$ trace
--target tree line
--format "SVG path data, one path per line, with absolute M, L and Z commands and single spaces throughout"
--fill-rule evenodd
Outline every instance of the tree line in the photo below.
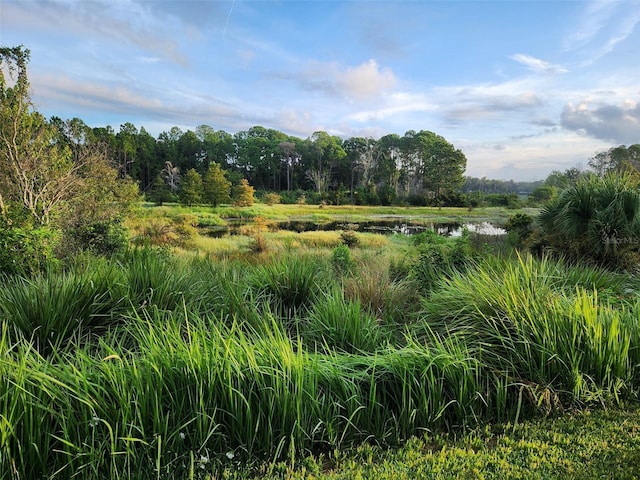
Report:
M 79 118 L 65 120 L 55 117 L 50 120 L 60 134 L 60 140 L 73 149 L 81 145 L 98 143 L 106 146 L 115 160 L 121 177 L 129 177 L 137 182 L 143 192 L 150 192 L 161 178 L 171 190 L 177 190 L 187 171 L 194 170 L 203 177 L 213 163 L 219 165 L 234 186 L 243 178 L 257 190 L 287 192 L 299 190 L 313 191 L 322 196 L 348 195 L 351 201 L 358 203 L 388 204 L 399 198 L 419 197 L 425 202 L 437 201 L 457 193 L 464 182 L 466 156 L 441 136 L 429 131 L 408 131 L 404 135 L 390 134 L 378 139 L 354 137 L 345 140 L 320 130 L 304 140 L 277 130 L 256 126 L 233 134 L 204 125 L 185 131 L 177 127 L 161 133 L 155 138 L 144 129 L 129 123 L 122 124 L 117 132 L 111 126 L 90 128 Z

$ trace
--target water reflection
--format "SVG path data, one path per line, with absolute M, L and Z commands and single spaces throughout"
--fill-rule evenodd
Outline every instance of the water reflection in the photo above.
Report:
M 361 222 L 343 222 L 337 221 L 321 223 L 310 221 L 293 221 L 279 222 L 269 225 L 271 231 L 283 230 L 296 232 L 350 230 L 358 232 L 367 232 L 383 234 L 414 235 L 430 230 L 436 232 L 440 235 L 455 237 L 460 236 L 465 228 L 470 231 L 480 235 L 497 236 L 506 234 L 505 230 L 488 222 L 480 222 L 476 223 L 470 222 L 463 223 L 453 222 L 438 223 L 434 222 L 425 222 L 417 220 L 380 220 Z M 231 221 L 226 225 L 222 226 L 210 227 L 205 231 L 208 236 L 217 237 L 239 234 L 241 227 L 252 222 L 243 220 L 241 221 Z

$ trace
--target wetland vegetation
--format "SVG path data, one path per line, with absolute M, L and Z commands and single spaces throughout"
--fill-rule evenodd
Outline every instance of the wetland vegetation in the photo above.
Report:
M 217 166 L 181 171 L 169 162 L 151 167 L 162 155 L 145 158 L 127 127 L 114 145 L 108 142 L 113 132 L 89 129 L 78 121 L 45 120 L 30 104 L 25 50 L 0 47 L 0 112 L 0 268 L 0 478 L 167 479 L 279 477 L 294 478 L 453 478 L 460 476 L 479 478 L 586 478 L 600 474 L 632 479 L 638 456 L 622 443 L 638 447 L 639 319 L 640 196 L 634 164 L 603 162 L 603 172 L 555 172 L 545 187 L 523 202 L 515 193 L 461 193 L 461 176 L 449 185 L 423 174 L 378 179 L 361 165 L 376 145 L 350 157 L 337 149 L 336 139 L 318 135 L 305 144 L 313 161 L 353 159 L 353 188 L 346 191 L 317 169 L 310 169 L 308 179 L 318 190 L 255 191 L 247 179 Z M 429 131 L 378 143 L 387 153 L 399 149 L 416 161 L 432 147 L 451 154 L 459 175 L 464 156 Z M 387 219 L 429 228 L 412 235 L 359 231 L 358 226 Z M 505 228 L 507 235 L 486 235 L 463 228 L 457 236 L 440 235 L 433 224 L 475 224 L 483 221 Z M 254 174 L 263 182 L 303 182 L 305 173 L 289 167 L 278 177 Z M 283 222 L 305 222 L 319 227 L 311 230 L 283 229 Z M 237 231 L 217 237 L 206 233 L 232 224 Z M 177 146 L 178 140 L 167 136 L 155 147 Z M 277 146 L 293 159 L 296 143 Z M 249 141 L 239 151 L 257 161 Z M 17 76 L 9 85 L 3 76 L 6 69 Z M 366 197 L 376 206 L 351 205 Z M 147 186 L 145 204 L 137 188 Z

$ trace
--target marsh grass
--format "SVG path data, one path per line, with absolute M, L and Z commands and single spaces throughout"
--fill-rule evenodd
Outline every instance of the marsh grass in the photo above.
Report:
M 315 302 L 325 282 L 329 278 L 326 267 L 313 259 L 304 257 L 294 257 L 260 265 L 255 268 L 250 277 L 249 283 L 258 298 L 262 299 L 262 303 L 267 309 L 286 319 L 291 319 L 295 316 L 302 313 Z
M 26 339 L 31 340 L 39 352 L 49 352 L 64 348 L 72 337 L 78 338 L 106 327 L 111 323 L 119 320 L 119 314 L 126 305 L 126 279 L 122 272 L 116 265 L 101 262 L 94 267 L 83 272 L 73 272 L 49 276 L 38 276 L 30 280 L 19 278 L 8 281 L 0 291 L 0 315 L 4 323 L 10 324 Z
M 333 452 L 366 442 L 385 447 L 398 445 L 412 436 L 432 431 L 457 431 L 485 420 L 520 421 L 525 415 L 562 409 L 578 404 L 613 404 L 636 396 L 640 359 L 639 300 L 632 292 L 635 280 L 592 268 L 580 270 L 559 260 L 520 258 L 483 261 L 439 281 L 421 302 L 411 281 L 394 279 L 389 270 L 392 254 L 354 248 L 354 274 L 340 279 L 331 272 L 330 251 L 305 249 L 280 258 L 276 254 L 259 259 L 177 258 L 160 251 L 136 250 L 116 261 L 85 262 L 29 281 L 14 279 L 0 291 L 0 469 L 9 478 L 219 478 L 223 470 L 253 462 L 287 461 L 291 465 L 308 453 Z M 60 330 L 74 318 L 82 319 L 67 330 Z M 46 332 L 42 340 L 31 334 L 32 330 Z M 51 331 L 65 341 L 49 341 Z
M 344 278 L 343 285 L 346 300 L 357 301 L 383 324 L 397 326 L 409 321 L 419 305 L 418 288 L 412 281 L 406 278 L 393 279 L 391 275 L 389 257 L 385 254 L 366 254 L 358 256 L 355 262 L 354 275 Z
M 584 287 L 602 281 L 603 272 L 599 270 L 586 270 L 569 276 L 562 261 L 547 259 L 540 261 L 526 255 L 514 261 L 503 261 L 480 265 L 466 274 L 458 274 L 442 282 L 441 287 L 423 302 L 423 319 L 441 335 L 462 337 L 465 343 L 481 348 L 484 360 L 490 368 L 503 372 L 514 381 L 526 387 L 532 395 L 544 391 L 544 398 L 535 398 L 551 407 L 565 403 L 601 401 L 620 398 L 626 389 L 631 388 L 635 372 L 630 351 L 635 346 L 632 339 L 636 338 L 637 321 L 626 308 L 620 309 L 599 301 L 597 289 Z M 611 284 L 616 285 L 615 274 Z
M 334 291 L 327 293 L 325 298 L 319 299 L 307 316 L 307 325 L 303 331 L 302 337 L 313 342 L 321 349 L 354 353 L 359 352 L 372 352 L 384 345 L 384 333 L 373 315 L 361 306 L 357 300 L 349 301 L 345 299 L 343 291 L 336 288 Z

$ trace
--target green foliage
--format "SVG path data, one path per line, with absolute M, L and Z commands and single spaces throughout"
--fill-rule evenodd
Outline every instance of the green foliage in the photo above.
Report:
M 583 178 L 573 187 L 566 190 L 556 199 L 545 206 L 539 216 L 539 220 L 542 227 L 545 241 L 557 251 L 569 256 L 605 264 L 615 267 L 624 268 L 637 264 L 640 241 L 640 194 L 635 179 L 629 175 L 608 175 L 604 177 L 591 176 Z
M 160 206 L 167 202 L 172 202 L 177 200 L 176 195 L 172 193 L 164 178 L 159 174 L 155 178 L 150 190 L 146 196 L 149 201 L 154 202 L 158 206 Z
M 110 256 L 125 251 L 129 243 L 128 233 L 126 229 L 118 219 L 113 221 L 102 221 L 91 224 L 79 226 L 70 230 L 65 233 L 65 239 L 68 243 L 64 246 L 69 252 L 76 251 L 86 250 L 96 255 L 103 255 Z
M 241 207 L 245 207 L 252 206 L 254 202 L 254 188 L 250 186 L 247 180 L 243 178 L 238 186 L 235 187 L 234 196 L 234 205 Z
M 4 226 L 0 228 L 0 270 L 3 274 L 28 276 L 55 266 L 59 263 L 56 258 L 54 252 L 59 239 L 59 232 L 49 227 L 27 228 Z
M 558 189 L 556 187 L 547 185 L 542 185 L 535 188 L 529 196 L 529 200 L 532 204 L 537 205 L 542 204 L 551 200 L 556 197 L 558 193 Z
M 510 193 L 506 194 L 488 194 L 483 197 L 484 202 L 490 206 L 501 206 L 514 209 L 520 207 L 518 196 L 516 193 Z
M 469 232 L 465 229 L 462 235 L 454 239 L 445 238 L 432 231 L 427 231 L 415 236 L 413 242 L 416 247 L 417 257 L 410 260 L 409 276 L 423 293 L 429 292 L 443 278 L 447 278 L 459 271 L 465 271 L 472 259 L 472 253 L 469 238 Z
M 533 218 L 525 213 L 519 213 L 509 217 L 504 227 L 509 234 L 512 242 L 517 247 L 523 247 L 533 232 L 532 228 Z
M 344 243 L 334 248 L 332 252 L 331 262 L 333 267 L 335 271 L 342 274 L 349 273 L 354 268 L 354 263 L 351 257 L 351 252 L 348 246 Z
M 640 468 L 640 462 L 636 453 L 640 445 L 640 434 L 634 426 L 640 422 L 640 410 L 635 405 L 622 409 L 604 409 L 572 412 L 559 417 L 550 417 L 522 422 L 488 425 L 457 435 L 430 433 L 413 438 L 400 448 L 388 449 L 366 443 L 351 450 L 316 454 L 299 460 L 293 469 L 288 461 L 264 466 L 258 476 L 250 470 L 229 468 L 224 473 L 240 478 L 257 480 L 266 477 L 272 478 L 332 480 L 363 479 L 392 480 L 434 479 L 443 480 L 475 479 L 492 480 L 563 480 L 569 478 L 576 480 L 591 480 L 595 478 L 635 479 Z
M 608 174 L 619 174 L 624 172 L 637 175 L 640 168 L 640 143 L 627 147 L 623 145 L 611 148 L 607 151 L 598 153 L 589 161 L 589 165 L 598 176 L 604 176 Z
M 203 183 L 203 197 L 205 201 L 215 207 L 230 200 L 231 188 L 231 183 L 225 176 L 225 172 L 218 163 L 212 162 L 209 166 L 204 176 Z
M 190 169 L 185 173 L 179 193 L 181 203 L 188 205 L 193 205 L 201 203 L 203 194 L 203 184 L 201 175 L 194 169 Z

